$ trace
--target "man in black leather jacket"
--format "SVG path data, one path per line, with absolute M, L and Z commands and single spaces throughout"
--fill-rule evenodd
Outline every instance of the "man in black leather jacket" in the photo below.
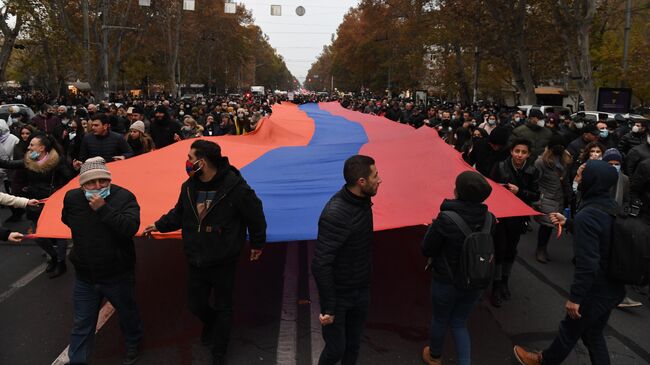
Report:
M 371 244 L 373 232 L 373 219 L 371 197 L 376 195 L 378 187 L 381 182 L 373 159 L 367 156 L 357 155 L 346 160 L 344 168 L 345 186 L 331 198 L 322 211 L 319 221 L 318 236 L 312 266 L 312 270 L 318 289 L 321 308 L 320 320 L 326 345 L 318 360 L 320 365 L 336 364 L 340 361 L 347 365 L 355 364 L 358 357 L 362 331 L 368 312 L 371 269 Z

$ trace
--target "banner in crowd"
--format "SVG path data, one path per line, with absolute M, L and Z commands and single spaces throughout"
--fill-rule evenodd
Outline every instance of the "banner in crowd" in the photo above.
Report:
M 374 226 L 377 231 L 425 224 L 429 224 L 438 213 L 441 202 L 446 198 L 453 198 L 454 179 L 460 172 L 473 169 L 465 163 L 459 153 L 439 138 L 436 131 L 426 127 L 417 129 L 382 118 L 346 110 L 336 103 L 307 104 L 300 107 L 285 103 L 273 106 L 273 114 L 262 122 L 255 132 L 242 136 L 204 137 L 220 144 L 223 153 L 241 173 L 262 200 L 268 225 L 267 236 L 269 242 L 312 240 L 317 237 L 317 225 L 320 212 L 331 196 L 344 185 L 343 168 L 345 159 L 357 153 L 374 157 L 382 181 L 377 196 L 373 198 Z M 135 194 L 141 207 L 141 230 L 171 209 L 178 199 L 181 184 L 186 180 L 185 163 L 190 146 L 194 140 L 184 140 L 156 151 L 129 159 L 107 164 L 113 175 L 113 183 L 128 189 Z M 76 178 L 47 200 L 36 231 L 37 237 L 70 238 L 70 230 L 60 221 L 64 192 L 80 187 Z M 538 214 L 501 186 L 492 182 L 493 192 L 487 202 L 490 210 L 498 217 L 524 216 Z M 167 238 L 180 238 L 180 232 L 157 235 Z

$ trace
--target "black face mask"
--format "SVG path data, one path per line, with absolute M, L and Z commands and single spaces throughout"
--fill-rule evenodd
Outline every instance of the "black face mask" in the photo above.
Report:
M 556 145 L 551 148 L 552 153 L 557 156 L 561 156 L 563 153 L 565 149 L 564 146 L 560 145 Z
M 49 112 L 47 112 L 46 115 L 49 119 L 50 118 L 53 116 L 53 113 Z

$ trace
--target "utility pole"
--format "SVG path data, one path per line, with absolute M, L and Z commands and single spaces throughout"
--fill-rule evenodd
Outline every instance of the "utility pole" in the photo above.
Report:
M 103 72 L 103 85 L 104 97 L 108 99 L 109 95 L 109 84 L 108 51 L 109 35 L 108 18 L 109 4 L 108 0 L 102 0 L 102 31 L 103 35 L 102 50 Z
M 629 45 L 629 41 L 631 25 L 631 16 L 632 0 L 627 0 L 626 7 L 626 15 L 624 33 L 624 47 L 623 54 L 622 69 L 623 75 L 621 83 L 623 87 L 626 85 L 627 79 L 628 57 Z
M 88 0 L 82 0 L 83 24 L 83 37 L 84 59 L 84 69 L 86 81 L 90 83 L 91 81 L 90 57 L 89 36 L 89 9 Z
M 476 45 L 474 54 L 475 56 L 474 72 L 473 89 L 473 103 L 477 103 L 478 99 L 478 86 L 479 82 L 480 62 L 480 50 L 478 46 L 477 47 Z

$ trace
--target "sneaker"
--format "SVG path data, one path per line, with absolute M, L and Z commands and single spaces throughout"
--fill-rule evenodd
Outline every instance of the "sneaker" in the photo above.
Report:
M 519 363 L 523 365 L 541 365 L 542 361 L 542 356 L 541 352 L 530 352 L 526 350 L 520 346 L 514 346 L 514 354 Z
M 136 363 L 140 358 L 139 346 L 138 346 L 131 348 L 126 351 L 124 358 L 122 362 L 123 365 L 132 365 Z
M 634 307 L 638 307 L 643 305 L 642 303 L 634 300 L 626 296 L 621 302 L 618 306 L 618 308 L 625 308 Z
M 442 365 L 441 358 L 433 358 L 430 353 L 430 347 L 426 345 L 423 350 L 422 358 L 425 364 L 430 365 Z

